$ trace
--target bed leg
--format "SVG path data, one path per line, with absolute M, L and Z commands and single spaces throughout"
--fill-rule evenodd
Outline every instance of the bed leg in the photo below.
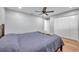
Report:
M 61 44 L 60 49 L 61 53 L 63 50 L 63 46 Z

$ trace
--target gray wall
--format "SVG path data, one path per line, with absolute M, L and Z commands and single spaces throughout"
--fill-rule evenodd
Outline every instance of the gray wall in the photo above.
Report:
M 54 32 L 54 18 L 52 16 L 50 19 L 50 34 L 52 34 L 53 36 Z
M 33 16 L 29 14 L 26 14 L 14 11 L 7 9 L 6 10 L 6 17 L 5 28 L 5 32 L 6 34 L 11 33 L 23 33 L 30 32 L 39 31 L 43 32 L 43 19 L 39 17 Z
M 0 25 L 3 24 L 4 24 L 5 20 L 5 11 L 3 7 L 0 7 Z

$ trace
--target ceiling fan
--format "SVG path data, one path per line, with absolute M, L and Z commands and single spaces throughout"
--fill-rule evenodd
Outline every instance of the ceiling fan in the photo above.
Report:
M 36 12 L 40 12 L 42 13 L 38 15 L 40 15 L 44 14 L 48 16 L 48 13 L 55 12 L 53 11 L 46 11 L 47 7 L 43 7 L 42 11 L 34 11 Z

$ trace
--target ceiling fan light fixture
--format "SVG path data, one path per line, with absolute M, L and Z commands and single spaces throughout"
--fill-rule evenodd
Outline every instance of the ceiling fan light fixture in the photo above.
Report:
M 43 15 L 41 16 L 46 18 L 48 16 L 44 14 L 41 14 Z
M 44 18 L 46 20 L 50 20 L 50 17 L 44 14 L 42 14 L 42 18 Z

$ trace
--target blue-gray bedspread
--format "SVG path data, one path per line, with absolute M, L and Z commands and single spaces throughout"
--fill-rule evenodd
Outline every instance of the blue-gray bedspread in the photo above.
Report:
M 0 39 L 0 52 L 53 52 L 62 45 L 63 45 L 63 41 L 62 41 L 61 37 L 55 34 L 51 35 L 47 35 L 39 32 L 29 32 L 31 33 L 17 34 L 8 34 L 6 35 Z

